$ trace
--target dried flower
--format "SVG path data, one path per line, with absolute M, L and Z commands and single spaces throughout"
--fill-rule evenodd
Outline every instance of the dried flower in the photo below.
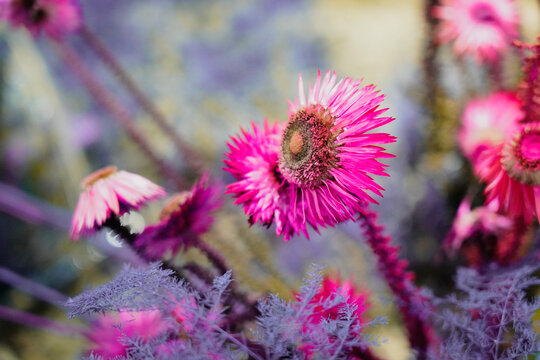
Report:
M 72 219 L 71 238 L 77 241 L 80 236 L 88 235 L 100 229 L 103 225 L 113 214 L 119 216 L 133 209 L 137 209 L 147 202 L 165 195 L 165 191 L 160 187 L 142 176 L 125 171 L 118 171 L 116 167 L 112 166 L 108 166 L 97 171 L 86 177 L 82 182 L 83 191 L 80 196 Z
M 69 33 L 77 30 L 82 25 L 82 19 L 80 7 L 74 0 L 2 0 L 0 3 L 0 19 L 7 20 L 14 26 L 23 26 L 27 28 L 33 36 L 37 36 L 42 33 L 44 33 L 51 37 L 58 39 Z
M 218 186 L 212 184 L 208 185 L 208 175 L 205 174 L 192 188 L 189 192 L 180 193 L 173 196 L 163 210 L 161 217 L 161 222 L 156 225 L 148 226 L 137 238 L 134 246 L 140 249 L 151 258 L 160 259 L 166 252 L 170 251 L 174 254 L 180 250 L 192 245 L 198 241 L 201 235 L 207 232 L 213 221 L 212 212 L 222 205 L 222 198 L 219 196 L 220 190 Z
M 454 40 L 453 49 L 458 55 L 469 54 L 474 56 L 478 62 L 493 62 L 499 59 L 500 55 L 507 51 L 512 40 L 517 38 L 519 17 L 515 2 L 511 0 L 441 0 L 441 5 L 433 7 L 432 12 L 433 16 L 441 20 L 437 30 L 437 42 L 446 43 Z
M 238 181 L 227 188 L 237 197 L 236 203 L 242 203 L 251 223 L 260 222 L 267 226 L 275 222 L 277 235 L 283 234 L 285 241 L 302 230 L 308 238 L 306 223 L 317 230 L 319 226 L 333 226 L 340 222 L 352 219 L 365 202 L 375 202 L 367 192 L 371 192 L 380 196 L 382 188 L 371 178 L 370 174 L 387 176 L 383 165 L 375 159 L 394 157 L 384 152 L 384 148 L 374 145 L 394 142 L 396 138 L 384 133 L 368 133 L 369 131 L 392 121 L 391 117 L 378 117 L 387 110 L 378 108 L 383 99 L 372 85 L 361 88 L 360 82 L 347 78 L 337 82 L 337 75 L 328 71 L 322 79 L 319 71 L 316 83 L 310 87 L 307 99 L 304 92 L 303 81 L 299 77 L 299 99 L 289 103 L 289 119 L 284 130 L 278 124 L 271 127 L 266 123 L 263 131 L 253 124 L 254 135 L 243 131 L 243 139 L 232 139 L 235 144 L 230 144 L 226 170 L 232 173 Z

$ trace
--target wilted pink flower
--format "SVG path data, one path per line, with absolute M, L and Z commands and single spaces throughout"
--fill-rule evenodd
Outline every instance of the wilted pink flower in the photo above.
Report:
M 144 341 L 148 341 L 166 331 L 169 327 L 162 317 L 160 312 L 155 309 L 150 311 L 144 311 L 132 312 L 124 311 L 117 314 L 108 314 L 100 316 L 97 321 L 93 324 L 86 336 L 91 342 L 90 349 L 95 355 L 99 355 L 105 359 L 114 359 L 121 356 L 126 356 L 127 345 L 123 344 L 123 339 L 136 337 Z
M 485 98 L 477 99 L 470 101 L 467 105 L 462 116 L 462 125 L 458 135 L 458 139 L 461 149 L 465 155 L 472 163 L 476 172 L 480 155 L 486 149 L 503 143 L 507 138 L 512 136 L 519 128 L 518 122 L 525 116 L 521 109 L 521 104 L 514 94 L 505 92 L 498 92 L 492 94 Z
M 181 249 L 184 249 L 198 241 L 200 236 L 208 231 L 213 221 L 212 212 L 222 205 L 222 198 L 219 196 L 220 190 L 218 186 L 212 184 L 208 185 L 208 175 L 203 175 L 199 182 L 194 185 L 190 191 L 177 194 L 172 198 L 162 211 L 161 222 L 156 225 L 149 226 L 136 238 L 135 247 L 140 248 L 147 256 L 157 259 L 162 257 L 168 250 L 174 254 Z
M 347 78 L 337 82 L 337 75 L 328 71 L 323 79 L 319 71 L 316 83 L 312 85 L 306 99 L 301 76 L 299 80 L 299 99 L 289 103 L 289 120 L 284 129 L 279 125 L 270 126 L 266 122 L 263 131 L 253 124 L 253 134 L 242 131 L 244 138 L 232 139 L 235 144 L 230 144 L 226 170 L 232 173 L 238 181 L 228 186 L 228 190 L 237 197 L 236 203 L 242 203 L 252 223 L 261 222 L 264 226 L 276 222 L 276 232 L 287 240 L 293 235 L 302 231 L 307 236 L 306 225 L 310 224 L 316 231 L 319 226 L 332 226 L 340 222 L 352 219 L 365 202 L 375 202 L 366 191 L 382 196 L 381 188 L 369 175 L 387 176 L 384 167 L 376 158 L 394 157 L 384 152 L 384 148 L 374 145 L 394 142 L 396 138 L 384 133 L 367 133 L 393 120 L 389 117 L 378 117 L 387 109 L 377 109 L 383 99 L 372 85 L 361 88 L 360 82 Z
M 528 222 L 535 216 L 540 219 L 540 125 L 533 123 L 524 126 L 513 138 L 508 140 L 503 144 L 487 150 L 480 163 L 482 179 L 487 185 L 485 191 L 488 202 L 495 201 L 500 210 L 515 218 L 522 217 Z
M 165 195 L 165 190 L 142 176 L 125 171 L 118 171 L 115 166 L 108 166 L 93 173 L 86 177 L 82 182 L 83 191 L 80 196 L 72 219 L 71 238 L 77 241 L 80 236 L 88 235 L 100 229 L 112 214 L 119 216 L 131 210 L 136 209 L 143 205 L 147 202 Z
M 77 30 L 82 25 L 82 18 L 79 5 L 73 0 L 0 0 L 0 19 L 9 21 L 14 26 L 23 26 L 27 28 L 34 37 L 42 33 L 57 39 L 69 33 Z
M 512 227 L 513 223 L 512 219 L 496 213 L 497 209 L 497 204 L 493 202 L 485 206 L 480 206 L 471 211 L 471 203 L 469 198 L 465 198 L 462 202 L 459 207 L 451 230 L 444 241 L 444 245 L 447 251 L 451 253 L 456 253 L 465 241 L 470 239 L 474 236 L 486 237 L 487 236 L 496 238 L 502 235 Z
M 432 11 L 433 16 L 441 20 L 437 30 L 437 42 L 446 43 L 454 40 L 453 49 L 459 55 L 468 54 L 472 55 L 480 62 L 495 62 L 501 54 L 507 51 L 512 40 L 518 37 L 518 26 L 519 18 L 516 3 L 512 0 L 441 0 L 441 6 L 435 6 Z

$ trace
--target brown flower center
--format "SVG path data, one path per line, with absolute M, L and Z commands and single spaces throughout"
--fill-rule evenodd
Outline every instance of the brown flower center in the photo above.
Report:
M 502 153 L 502 165 L 506 172 L 513 178 L 527 185 L 536 186 L 540 185 L 540 126 L 528 126 L 521 131 L 513 140 L 504 146 Z
M 108 166 L 96 171 L 84 178 L 81 184 L 83 188 L 88 188 L 92 186 L 98 181 L 109 177 L 117 172 L 117 167 L 115 166 Z
M 160 216 L 160 220 L 165 220 L 169 218 L 173 212 L 179 210 L 181 206 L 185 203 L 191 193 L 188 191 L 183 191 L 185 192 L 178 193 L 173 196 L 165 205 L 161 212 Z
M 338 162 L 336 139 L 338 134 L 332 131 L 334 119 L 321 105 L 309 105 L 291 116 L 283 135 L 279 167 L 280 171 L 287 180 L 298 185 L 310 188 L 318 186 L 330 176 L 329 169 L 337 167 Z

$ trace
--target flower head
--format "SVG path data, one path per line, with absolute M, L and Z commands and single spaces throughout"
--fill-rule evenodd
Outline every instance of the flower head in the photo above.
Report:
M 518 37 L 518 24 L 519 18 L 515 1 L 509 0 L 441 0 L 441 5 L 433 8 L 433 16 L 441 20 L 437 33 L 437 42 L 444 43 L 454 40 L 453 50 L 459 55 L 468 54 L 472 55 L 480 62 L 495 62 L 501 54 L 507 50 L 512 40 Z
M 126 352 L 128 347 L 122 340 L 126 338 L 136 338 L 148 341 L 166 331 L 170 328 L 162 317 L 160 311 L 156 310 L 134 312 L 123 311 L 116 314 L 106 314 L 101 316 L 93 324 L 86 336 L 92 343 L 90 347 L 91 352 L 102 357 L 104 359 L 115 359 L 121 356 L 126 356 Z
M 378 117 L 387 109 L 377 109 L 384 97 L 376 92 L 374 86 L 360 87 L 360 82 L 347 78 L 337 82 L 337 75 L 328 71 L 323 79 L 319 71 L 316 83 L 311 86 L 306 99 L 301 76 L 299 80 L 299 99 L 289 103 L 289 120 L 283 129 L 281 125 L 268 126 L 266 122 L 263 131 L 253 124 L 254 135 L 243 131 L 244 138 L 233 139 L 234 144 L 230 144 L 226 170 L 232 173 L 238 181 L 228 186 L 228 192 L 235 194 L 236 203 L 242 203 L 252 222 L 260 222 L 265 225 L 275 222 L 277 235 L 284 234 L 285 241 L 300 230 L 307 235 L 306 223 L 317 230 L 319 226 L 332 226 L 340 222 L 353 219 L 358 210 L 367 202 L 375 202 L 367 191 L 382 196 L 380 187 L 369 175 L 387 176 L 383 165 L 375 159 L 394 157 L 384 152 L 384 148 L 376 145 L 394 142 L 396 138 L 384 133 L 368 133 L 372 130 L 393 120 L 389 117 Z
M 208 185 L 208 175 L 203 175 L 199 182 L 194 185 L 190 191 L 177 194 L 171 198 L 167 205 L 163 209 L 161 217 L 161 222 L 156 225 L 148 226 L 136 239 L 135 246 L 143 250 L 148 257 L 159 259 L 168 251 L 170 251 L 174 254 L 180 250 L 189 246 L 198 240 L 198 238 L 208 230 L 213 221 L 212 212 L 222 205 L 222 198 L 218 195 L 220 191 L 219 187 L 213 184 Z
M 71 236 L 74 240 L 78 240 L 79 236 L 88 235 L 100 229 L 103 225 L 113 214 L 119 216 L 133 209 L 137 209 L 147 202 L 165 195 L 165 190 L 142 176 L 125 171 L 118 171 L 116 167 L 112 166 L 108 166 L 97 171 L 86 177 L 82 182 L 83 191 L 80 196 L 72 219 Z
M 495 201 L 501 210 L 513 217 L 524 217 L 526 221 L 530 221 L 534 216 L 540 217 L 540 124 L 529 124 L 524 127 L 505 143 L 487 150 L 480 163 L 482 179 L 487 185 L 485 191 L 488 201 Z
M 23 26 L 27 28 L 34 37 L 42 33 L 42 32 L 54 38 L 60 38 L 68 33 L 75 31 L 81 26 L 82 22 L 80 7 L 74 0 L 0 0 L 0 19 L 7 20 L 14 26 Z
M 496 92 L 485 98 L 476 99 L 468 103 L 462 115 L 462 126 L 459 132 L 458 137 L 459 144 L 464 154 L 473 164 L 476 172 L 478 172 L 478 162 L 480 157 L 484 150 L 500 144 L 519 129 L 519 122 L 523 117 L 523 113 L 521 109 L 521 104 L 514 94 L 505 92 Z

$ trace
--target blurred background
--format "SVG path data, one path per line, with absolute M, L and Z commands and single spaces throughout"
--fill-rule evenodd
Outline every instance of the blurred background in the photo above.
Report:
M 384 105 L 397 120 L 385 128 L 399 140 L 388 149 L 398 157 L 388 160 L 390 178 L 380 179 L 386 191 L 377 212 L 417 274 L 417 283 L 442 294 L 450 288 L 457 263 L 441 256 L 440 245 L 450 227 L 455 210 L 468 188 L 471 172 L 455 145 L 456 128 L 463 103 L 471 89 L 482 93 L 486 78 L 473 62 L 455 63 L 447 46 L 433 50 L 431 27 L 426 19 L 427 0 L 336 0 L 332 1 L 266 0 L 223 1 L 119 0 L 81 0 L 85 24 L 103 40 L 146 93 L 203 160 L 212 177 L 228 184 L 233 178 L 221 170 L 228 137 L 249 126 L 251 120 L 260 123 L 265 119 L 287 120 L 287 100 L 296 98 L 298 73 L 302 73 L 306 84 L 315 80 L 317 71 L 335 70 L 341 77 L 363 78 L 366 84 L 374 83 L 386 97 Z M 111 279 L 124 262 L 136 261 L 132 253 L 104 233 L 75 243 L 68 238 L 71 216 L 80 191 L 80 180 L 90 172 L 110 164 L 140 174 L 174 192 L 174 185 L 168 183 L 62 62 L 47 38 L 35 40 L 23 29 L 13 29 L 0 24 L 0 265 L 70 296 Z M 205 239 L 223 253 L 244 288 L 261 295 L 272 291 L 287 299 L 297 287 L 306 268 L 313 263 L 328 266 L 327 271 L 337 272 L 371 292 L 371 315 L 388 316 L 389 324 L 376 331 L 389 341 L 375 351 L 391 360 L 408 358 L 407 342 L 387 289 L 374 268 L 369 250 L 362 247 L 359 225 L 351 223 L 326 230 L 308 240 L 298 236 L 287 243 L 275 238 L 273 229 L 250 228 L 240 207 L 233 207 L 230 197 L 225 194 L 226 203 Z M 66 337 L 0 320 L 0 359 L 79 359 L 85 346 L 84 339 Z M 184 175 L 190 185 L 198 176 L 186 166 L 173 144 L 140 109 L 76 34 L 68 39 L 96 76 L 125 103 L 154 149 Z M 0 283 L 0 304 L 67 323 L 64 311 Z M 540 30 L 540 7 L 536 0 L 520 0 L 519 4 L 523 39 L 532 42 Z M 157 202 L 141 212 L 147 225 L 156 221 L 163 202 Z M 508 85 L 518 81 L 519 61 L 507 62 Z M 179 254 L 204 262 L 199 253 Z

